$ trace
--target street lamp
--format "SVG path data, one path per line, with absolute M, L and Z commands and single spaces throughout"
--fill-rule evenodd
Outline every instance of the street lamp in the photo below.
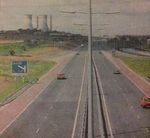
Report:
M 89 61 L 88 70 L 88 138 L 93 138 L 93 103 L 92 99 L 93 87 L 93 73 L 92 58 L 92 4 L 91 0 L 89 0 L 89 29 L 88 44 L 88 54 L 89 52 L 88 56 L 89 60 L 88 58 Z

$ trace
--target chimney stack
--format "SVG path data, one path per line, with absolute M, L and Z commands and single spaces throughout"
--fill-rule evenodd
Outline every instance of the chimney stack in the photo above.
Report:
M 38 22 L 39 20 L 38 25 L 38 29 L 43 31 L 44 32 L 50 31 L 49 30 L 47 23 L 47 15 L 41 15 L 39 16 L 38 17 Z
M 52 15 L 50 15 L 50 23 L 49 30 L 52 31 L 53 29 L 53 24 Z
M 33 30 L 32 17 L 32 15 L 31 14 L 27 14 L 26 16 L 25 14 L 25 29 Z

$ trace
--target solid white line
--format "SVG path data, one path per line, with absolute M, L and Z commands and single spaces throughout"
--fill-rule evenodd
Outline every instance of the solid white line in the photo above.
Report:
M 100 108 L 101 110 L 100 105 L 100 100 L 98 91 L 98 87 L 96 87 L 97 94 L 96 99 L 97 97 L 97 105 L 98 113 L 100 117 L 98 117 L 99 125 L 99 127 L 101 138 L 104 138 L 104 131 L 102 119 L 101 111 Z M 95 80 L 95 85 L 96 83 L 96 75 L 94 72 Z
M 102 94 L 102 98 L 103 102 L 106 115 L 106 119 L 107 119 L 108 126 L 110 133 L 110 137 L 113 138 L 114 138 L 111 126 L 111 123 L 109 118 L 109 114 L 107 108 L 106 102 L 104 94 L 104 92 L 101 79 L 100 80 L 100 75 L 97 68 L 96 64 L 94 60 L 94 56 L 93 58 L 93 61 L 95 65 L 97 74 L 98 74 L 98 80 L 100 85 L 100 89 Z
M 83 71 L 82 80 L 80 91 L 80 95 L 79 96 L 77 108 L 75 117 L 73 129 L 72 133 L 71 138 L 74 138 L 75 134 L 76 126 L 77 126 L 77 122 L 79 111 L 80 106 L 81 102 L 82 95 L 83 91 L 83 87 L 85 78 L 86 66 L 86 57 L 85 55 L 85 60 L 84 67 Z

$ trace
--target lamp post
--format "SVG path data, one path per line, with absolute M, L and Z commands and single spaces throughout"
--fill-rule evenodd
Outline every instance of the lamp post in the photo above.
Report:
M 93 97 L 92 95 L 93 91 L 93 73 L 92 58 L 92 4 L 91 0 L 89 0 L 89 29 L 88 44 L 88 64 L 89 62 L 88 67 L 88 138 L 93 138 L 93 101 L 91 100 L 93 100 L 92 96 Z

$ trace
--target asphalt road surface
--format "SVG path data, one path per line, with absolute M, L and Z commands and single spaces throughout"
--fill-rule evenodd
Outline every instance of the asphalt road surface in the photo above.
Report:
M 67 79 L 65 80 L 56 80 L 51 83 L 46 89 L 12 125 L 2 134 L 1 138 L 80 138 L 82 129 L 84 111 L 85 107 L 87 88 L 87 63 L 86 59 L 87 51 L 83 48 L 78 56 L 77 54 L 66 67 L 63 72 L 65 72 Z M 103 43 L 94 47 L 93 55 L 99 72 L 107 108 L 109 117 L 110 124 L 114 138 L 150 138 L 150 109 L 144 109 L 140 107 L 140 101 L 143 95 L 123 74 L 115 75 L 113 72 L 117 70 L 115 66 L 106 59 L 99 51 L 102 50 L 110 50 Z M 94 108 L 94 138 L 100 138 L 101 136 L 100 132 L 98 128 L 98 117 L 96 109 L 96 84 L 93 80 L 94 88 L 93 94 Z M 110 137 L 110 133 L 108 133 L 108 138 Z
M 86 84 L 86 72 L 87 74 L 86 65 L 87 65 L 86 58 L 87 58 L 85 50 L 81 50 L 80 54 L 75 56 L 71 61 L 65 68 L 63 71 L 68 79 L 62 80 L 56 80 L 49 85 L 46 89 L 20 117 L 1 135 L 1 138 L 64 138 L 79 137 L 81 128 L 80 127 L 82 123 L 83 122 L 78 120 L 82 120 L 82 111 L 84 107 L 84 101 L 87 87 Z
M 98 52 L 101 50 L 108 50 L 105 44 L 95 46 L 93 55 L 96 63 L 102 84 L 107 107 L 111 127 L 114 138 L 150 138 L 150 109 L 144 109 L 140 107 L 140 101 L 143 96 L 142 92 L 135 87 L 124 75 L 116 75 L 113 73 L 117 70 L 115 66 L 110 63 L 103 55 Z M 98 136 L 98 132 L 96 135 Z

